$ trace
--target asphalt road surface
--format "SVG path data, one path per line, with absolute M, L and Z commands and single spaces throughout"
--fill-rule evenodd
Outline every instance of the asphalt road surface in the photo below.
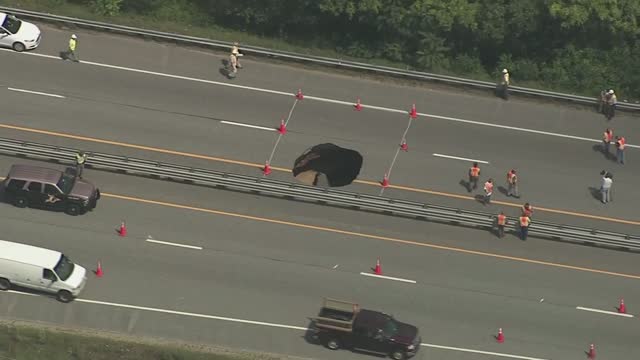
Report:
M 364 356 L 343 351 L 333 352 L 303 339 L 308 317 L 316 314 L 323 296 L 356 301 L 364 306 L 392 313 L 399 319 L 419 325 L 424 345 L 417 359 L 554 359 L 583 359 L 589 344 L 595 342 L 599 358 L 626 359 L 638 357 L 635 334 L 640 330 L 634 304 L 640 300 L 636 255 L 534 239 L 523 242 L 510 235 L 501 240 L 488 233 L 447 226 L 212 189 L 88 170 L 84 176 L 98 183 L 104 195 L 95 211 L 80 217 L 32 209 L 17 209 L 8 204 L 0 204 L 4 239 L 62 250 L 76 261 L 92 270 L 100 259 L 105 273 L 104 278 L 91 277 L 84 294 L 73 304 L 61 304 L 47 297 L 10 293 L 0 294 L 0 316 L 109 330 L 127 333 L 325 359 L 358 359 Z M 381 256 L 384 275 L 416 282 L 414 283 L 368 277 L 376 258 Z M 576 307 L 613 312 L 620 296 L 624 296 L 631 318 L 580 309 Z M 127 237 L 119 238 L 114 230 L 125 219 L 128 226 Z M 7 169 L 17 159 L 0 156 L 0 169 Z M 507 340 L 499 345 L 493 337 L 502 326 Z M 198 247 L 188 248 L 156 243 L 148 240 Z
M 245 66 L 235 81 L 226 80 L 218 71 L 224 55 L 210 52 L 109 35 L 80 32 L 80 65 L 63 61 L 56 56 L 64 47 L 69 32 L 44 26 L 46 36 L 41 48 L 29 54 L 0 52 L 0 64 L 15 71 L 8 72 L 2 81 L 0 102 L 5 110 L 0 123 L 3 135 L 24 139 L 177 162 L 244 173 L 259 174 L 258 166 L 268 160 L 278 135 L 273 130 L 294 106 L 293 93 L 301 87 L 308 98 L 295 105 L 288 126 L 289 131 L 278 144 L 271 166 L 290 169 L 294 159 L 306 149 L 320 143 L 331 142 L 360 151 L 366 159 L 359 179 L 372 183 L 380 180 L 389 169 L 408 121 L 407 114 L 369 108 L 357 113 L 348 104 L 360 96 L 364 104 L 405 111 L 415 102 L 419 111 L 433 116 L 423 116 L 413 121 L 407 136 L 409 153 L 400 153 L 391 173 L 391 184 L 404 187 L 386 189 L 385 195 L 476 209 L 484 207 L 472 198 L 482 190 L 469 194 L 460 181 L 465 179 L 470 162 L 432 154 L 481 160 L 482 178 L 494 177 L 497 186 L 491 211 L 499 211 L 503 206 L 516 215 L 516 206 L 529 201 L 538 209 L 537 218 L 635 233 L 639 222 L 635 204 L 640 201 L 640 193 L 634 190 L 638 171 L 633 158 L 636 148 L 627 147 L 627 165 L 621 166 L 599 152 L 597 141 L 605 127 L 610 126 L 634 146 L 633 136 L 640 128 L 637 118 L 622 114 L 609 123 L 591 110 L 514 99 L 506 102 L 496 98 L 426 87 L 417 88 L 262 62 L 251 58 L 243 59 Z M 598 201 L 599 173 L 604 169 L 614 172 L 614 202 L 605 206 Z M 501 192 L 506 173 L 511 167 L 519 171 L 521 199 L 506 198 Z M 133 144 L 188 153 L 178 156 L 131 148 Z M 380 187 L 360 183 L 348 186 L 352 190 L 379 194 Z M 291 180 L 291 174 L 277 172 L 272 176 Z M 89 141 L 86 137 L 112 141 L 108 144 Z M 207 155 L 217 160 L 197 158 L 192 155 Z M 344 100 L 348 105 L 332 102 L 325 99 Z M 50 133 L 34 133 L 32 129 L 44 130 Z

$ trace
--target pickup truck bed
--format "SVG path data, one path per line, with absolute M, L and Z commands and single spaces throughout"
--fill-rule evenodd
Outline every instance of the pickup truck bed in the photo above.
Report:
M 320 310 L 317 317 L 313 318 L 317 327 L 328 329 L 345 331 L 349 332 L 352 330 L 353 322 L 360 309 L 357 304 L 331 299 L 325 299 L 323 305 Z

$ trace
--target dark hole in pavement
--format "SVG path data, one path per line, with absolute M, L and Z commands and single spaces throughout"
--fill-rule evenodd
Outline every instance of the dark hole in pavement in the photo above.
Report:
M 299 157 L 295 161 L 293 170 L 293 174 L 296 179 L 308 185 L 328 187 L 337 187 L 349 185 L 356 179 L 359 174 L 363 161 L 363 157 L 356 151 L 340 147 L 334 144 L 326 143 L 314 146 L 306 151 Z

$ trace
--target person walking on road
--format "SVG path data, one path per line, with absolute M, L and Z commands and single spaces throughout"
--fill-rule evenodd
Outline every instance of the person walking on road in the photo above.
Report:
M 603 140 L 602 138 L 603 144 L 603 153 L 605 153 L 605 155 L 609 156 L 609 150 L 611 142 L 613 142 L 613 131 L 611 128 L 607 128 L 603 134 Z
M 519 197 L 518 190 L 518 178 L 514 169 L 511 169 L 507 174 L 507 196 L 512 196 L 517 198 Z
M 484 204 L 490 204 L 491 200 L 491 197 L 493 192 L 493 188 L 494 184 L 493 185 L 493 181 L 491 178 L 486 181 L 484 185 L 485 196 L 484 199 Z
M 498 91 L 500 95 L 503 99 L 508 100 L 509 95 L 508 90 L 510 83 L 510 75 L 507 69 L 505 67 L 502 72 L 500 83 L 498 89 Z
M 603 204 L 605 204 L 611 201 L 610 193 L 612 185 L 613 180 L 609 173 L 605 173 L 602 178 L 601 183 L 600 189 L 601 193 L 601 200 Z
M 68 50 L 62 53 L 64 59 L 68 59 L 74 62 L 79 62 L 79 59 L 76 52 L 77 44 L 77 38 L 76 34 L 72 34 L 68 45 Z
M 620 136 L 616 136 L 616 149 L 617 147 L 616 155 L 617 161 L 622 164 L 624 164 L 624 151 L 626 143 L 626 142 L 625 138 Z
M 469 170 L 469 174 L 468 175 L 469 177 L 468 192 L 470 192 L 473 190 L 477 189 L 480 173 L 481 171 L 479 167 L 477 162 L 474 162 L 472 166 Z
M 529 226 L 531 222 L 531 218 L 525 215 L 521 215 L 519 219 L 521 239 L 524 241 L 527 239 Z
M 504 235 L 505 227 L 507 223 L 507 218 L 504 212 L 500 212 L 500 213 L 497 217 L 497 227 L 498 237 L 503 239 Z
M 84 165 L 88 157 L 83 151 L 79 151 L 76 155 L 75 157 L 76 163 L 76 176 L 81 179 L 82 179 L 82 175 L 84 167 Z

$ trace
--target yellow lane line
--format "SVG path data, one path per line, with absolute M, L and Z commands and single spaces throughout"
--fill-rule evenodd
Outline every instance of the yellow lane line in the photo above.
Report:
M 532 264 L 599 274 L 632 279 L 640 280 L 640 275 L 628 274 L 577 266 L 563 264 L 498 254 L 465 249 L 461 248 L 445 246 L 384 236 L 363 233 L 333 228 L 262 217 L 230 212 L 165 202 L 109 193 L 102 193 L 102 196 L 117 199 L 174 208 L 237 218 L 268 223 L 319 231 L 352 236 L 361 238 L 372 239 L 407 245 L 418 246 L 454 252 L 481 256 Z
M 187 157 L 258 168 L 262 168 L 265 164 L 260 164 L 205 155 L 134 144 L 64 133 L 5 124 L 0 124 L 0 128 L 2 128 L 59 137 L 129 148 Z M 629 220 L 563 210 L 540 207 L 536 206 L 535 209 L 539 211 L 547 212 L 591 219 L 637 226 L 640 225 L 639 221 Z M 389 188 L 459 199 L 476 201 L 474 197 L 444 192 L 390 184 Z M 521 204 L 493 200 L 492 203 L 500 205 L 519 208 L 523 205 Z M 354 183 L 375 186 L 380 186 L 380 182 L 365 180 L 355 180 Z M 278 167 L 271 167 L 272 170 L 284 172 L 290 172 L 290 169 Z

